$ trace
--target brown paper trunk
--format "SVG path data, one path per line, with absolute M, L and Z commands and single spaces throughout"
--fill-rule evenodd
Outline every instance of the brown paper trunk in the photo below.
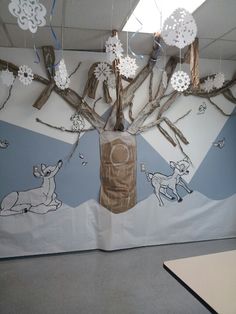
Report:
M 100 136 L 100 155 L 101 159 L 100 174 L 101 183 L 100 196 L 100 203 L 109 210 L 114 213 L 119 213 L 124 212 L 133 207 L 136 203 L 136 137 L 126 132 L 110 131 L 104 131 Z

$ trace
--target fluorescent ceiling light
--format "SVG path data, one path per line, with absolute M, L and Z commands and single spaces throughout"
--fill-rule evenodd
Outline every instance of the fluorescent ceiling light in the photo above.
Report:
M 151 33 L 160 32 L 161 27 L 165 20 L 172 12 L 178 8 L 185 8 L 188 12 L 192 13 L 206 0 L 175 0 L 177 1 L 169 0 L 140 0 L 138 4 L 123 28 L 123 31 L 136 32 L 138 31 L 142 33 Z

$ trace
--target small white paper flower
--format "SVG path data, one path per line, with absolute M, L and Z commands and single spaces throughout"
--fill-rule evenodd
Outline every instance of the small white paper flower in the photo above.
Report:
M 70 119 L 72 122 L 72 130 L 75 131 L 81 131 L 83 130 L 85 126 L 85 122 L 83 117 L 77 112 L 73 114 Z
M 223 86 L 225 79 L 225 77 L 223 73 L 220 72 L 216 74 L 214 78 L 213 84 L 215 88 L 221 88 Z
M 21 82 L 25 85 L 27 85 L 31 84 L 34 77 L 33 73 L 31 68 L 25 65 L 23 65 L 19 67 L 18 73 L 18 77 Z
M 5 86 L 10 87 L 12 85 L 13 85 L 14 80 L 15 78 L 13 74 L 13 72 L 11 72 L 7 69 L 0 72 L 2 73 L 0 75 L 2 82 Z
M 128 56 L 124 58 L 122 58 L 120 59 L 120 63 L 118 64 L 118 68 L 120 72 L 120 74 L 125 76 L 125 77 L 129 78 L 135 75 L 135 73 L 138 67 L 135 59 Z
M 201 84 L 201 88 L 206 92 L 209 93 L 212 89 L 213 91 L 214 85 L 214 79 L 209 77 L 203 82 L 205 83 Z
M 173 88 L 177 91 L 181 92 L 186 90 L 189 86 L 190 82 L 190 79 L 187 73 L 182 71 L 178 71 L 174 73 L 171 79 L 171 83 Z
M 108 55 L 109 59 L 111 62 L 122 57 L 123 53 L 124 49 L 123 51 L 122 45 L 119 39 L 115 36 L 110 36 L 106 42 L 105 46 L 106 50 L 106 52 Z
M 8 6 L 10 12 L 13 16 L 17 17 L 17 21 L 20 28 L 24 30 L 25 30 L 29 29 L 33 34 L 37 31 L 38 26 L 44 26 L 46 23 L 45 17 L 46 13 L 46 8 L 38 1 L 40 0 L 11 0 L 11 1 Z
M 168 45 L 175 46 L 181 49 L 190 44 L 193 42 L 196 36 L 197 32 L 197 27 L 194 19 L 192 15 L 186 10 L 182 8 L 177 8 L 165 21 L 162 30 L 161 34 L 163 39 L 166 43 Z
M 111 71 L 110 67 L 107 63 L 103 62 L 102 62 L 100 63 L 96 66 L 96 67 L 94 71 L 94 74 L 97 79 L 102 82 L 109 78 L 111 75 Z

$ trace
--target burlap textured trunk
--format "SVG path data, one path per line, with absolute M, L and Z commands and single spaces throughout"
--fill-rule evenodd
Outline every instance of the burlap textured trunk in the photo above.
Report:
M 119 213 L 124 212 L 133 207 L 136 203 L 136 137 L 126 132 L 110 131 L 105 131 L 100 134 L 100 155 L 101 159 L 100 174 L 101 183 L 100 196 L 100 203 L 109 210 L 114 213 Z

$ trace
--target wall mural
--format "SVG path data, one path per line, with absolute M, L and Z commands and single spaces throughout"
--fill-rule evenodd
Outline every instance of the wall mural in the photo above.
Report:
M 212 167 L 207 157 L 219 148 L 212 162 L 222 163 L 221 157 L 230 153 L 233 145 L 228 145 L 228 141 L 232 141 L 235 132 L 228 132 L 231 138 L 219 134 L 225 121 L 210 140 L 210 147 L 204 147 L 206 154 L 199 162 L 196 169 L 191 159 L 192 147 L 189 148 L 188 132 L 192 132 L 191 123 L 197 115 L 200 130 L 200 124 L 213 109 L 227 119 L 236 113 L 226 113 L 215 97 L 221 95 L 222 99 L 235 104 L 236 100 L 234 94 L 235 76 L 226 81 L 223 73 L 215 73 L 200 77 L 198 66 L 199 60 L 198 40 L 196 36 L 197 29 L 193 18 L 182 9 L 178 9 L 167 22 L 162 34 L 155 34 L 152 51 L 146 63 L 139 69 L 135 59 L 125 55 L 117 32 L 113 31 L 105 45 L 108 61 L 90 63 L 87 79 L 80 93 L 70 87 L 72 77 L 80 69 L 81 61 L 69 75 L 65 59 L 61 57 L 57 61 L 53 46 L 42 46 L 42 60 L 47 78 L 37 74 L 29 65 L 18 65 L 0 58 L 0 68 L 5 84 L 8 88 L 8 94 L 0 113 L 8 111 L 7 103 L 12 101 L 12 87 L 21 82 L 26 90 L 36 81 L 45 86 L 33 104 L 35 110 L 46 109 L 51 105 L 50 97 L 53 92 L 73 108 L 73 114 L 69 117 L 71 127 L 59 126 L 50 121 L 51 115 L 47 115 L 48 123 L 43 117 L 43 110 L 39 112 L 35 123 L 48 130 L 49 137 L 40 135 L 32 128 L 26 132 L 21 125 L 18 129 L 8 124 L 10 118 L 3 120 L 1 137 L 10 141 L 1 140 L 0 166 L 6 178 L 1 190 L 0 225 L 0 232 L 7 241 L 0 244 L 0 256 L 11 256 L 94 248 L 115 249 L 134 246 L 197 240 L 235 235 L 235 227 L 232 223 L 235 211 L 233 206 L 236 194 L 235 179 L 233 175 L 230 193 L 222 192 L 222 199 L 217 199 L 219 190 L 227 189 L 222 187 L 212 196 L 211 184 L 202 179 L 205 169 L 201 170 L 202 164 L 206 167 Z M 170 56 L 162 69 L 155 66 L 163 51 L 164 41 L 174 43 L 180 49 L 189 44 L 188 49 L 183 57 Z M 172 158 L 164 158 L 156 149 L 154 153 L 151 145 L 143 136 L 151 131 L 155 136 L 155 141 L 162 139 L 178 153 Z M 50 138 L 50 132 L 66 133 L 77 137 L 73 146 Z M 180 105 L 181 99 L 189 99 L 190 104 L 195 99 L 201 99 L 201 104 L 197 103 L 195 114 L 191 117 L 191 109 L 177 110 L 172 113 L 176 106 Z M 38 166 L 33 166 L 33 176 L 43 181 L 36 186 L 28 172 L 28 166 L 44 161 Z M 183 23 L 183 37 L 178 35 L 172 22 L 172 18 L 177 18 L 177 24 Z M 147 101 L 136 107 L 137 95 L 140 90 L 147 95 Z M 14 236 L 20 238 L 24 246 L 18 245 L 14 246 Z M 190 67 L 190 76 L 182 70 L 182 63 Z M 218 228 L 223 216 L 228 222 L 223 227 Z M 100 98 L 106 106 L 106 111 L 100 111 Z M 191 18 L 191 37 L 188 33 L 188 18 Z M 19 174 L 18 180 L 12 179 L 11 174 L 15 172 Z M 187 122 L 188 127 L 182 132 L 182 121 Z M 24 137 L 31 138 L 32 149 L 28 150 L 29 142 Z M 223 198 L 226 215 L 221 209 Z M 137 163 L 141 164 L 141 171 L 137 171 Z M 187 226 L 191 218 L 191 231 Z M 13 151 L 17 156 L 17 161 L 13 157 Z M 207 220 L 213 225 L 210 229 Z M 147 90 L 142 87 L 146 82 Z M 41 146 L 37 146 L 40 137 Z M 196 170 L 196 175 L 189 177 Z M 144 157 L 140 163 L 140 155 Z M 91 142 L 86 144 L 88 137 Z M 214 141 L 217 135 L 219 140 Z M 212 176 L 217 175 L 212 171 Z M 217 184 L 215 176 L 213 180 Z

